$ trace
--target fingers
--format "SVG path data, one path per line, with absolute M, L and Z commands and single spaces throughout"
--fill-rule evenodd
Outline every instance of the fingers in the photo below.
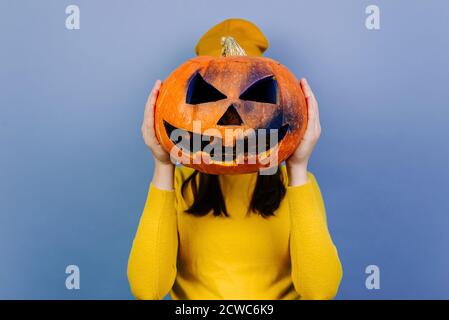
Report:
M 303 92 L 306 99 L 308 111 L 308 123 L 311 124 L 307 126 L 310 128 L 315 126 L 316 116 L 317 116 L 316 111 L 315 102 L 313 98 L 313 93 L 306 79 L 302 78 L 300 81 L 301 88 Z
M 311 135 L 315 133 L 319 137 L 321 130 L 319 118 L 319 114 L 318 103 L 312 90 L 309 84 L 305 78 L 302 78 L 300 81 L 301 88 L 305 96 L 308 108 L 308 125 L 306 133 Z
M 304 78 L 303 77 L 300 81 L 300 84 L 304 94 L 306 98 L 306 99 L 312 96 L 313 94 L 313 93 L 306 79 Z
M 154 85 L 149 96 L 148 97 L 145 108 L 144 119 L 148 125 L 150 125 L 154 124 L 154 109 L 158 93 L 161 85 L 161 81 L 157 80 Z
M 154 85 L 150 94 L 147 100 L 145 108 L 143 125 L 142 126 L 142 130 L 148 137 L 152 139 L 155 135 L 154 126 L 154 114 L 155 106 L 159 90 L 161 86 L 161 81 L 157 80 Z

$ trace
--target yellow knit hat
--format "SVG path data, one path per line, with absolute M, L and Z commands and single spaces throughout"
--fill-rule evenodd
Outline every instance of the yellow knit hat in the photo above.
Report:
M 213 27 L 203 35 L 195 47 L 195 51 L 197 55 L 220 56 L 221 52 L 221 41 L 222 37 L 230 36 L 234 38 L 246 52 L 250 56 L 261 56 L 268 47 L 269 45 L 268 41 L 260 29 L 255 24 L 243 19 L 232 18 L 223 21 Z

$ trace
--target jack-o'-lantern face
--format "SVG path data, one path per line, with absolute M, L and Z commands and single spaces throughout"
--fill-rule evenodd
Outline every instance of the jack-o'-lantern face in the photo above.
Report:
M 174 71 L 164 82 L 159 93 L 155 114 L 156 135 L 162 146 L 169 152 L 175 152 L 183 164 L 194 168 L 202 172 L 214 174 L 249 173 L 270 165 L 266 158 L 276 152 L 276 165 L 285 160 L 296 149 L 306 129 L 307 113 L 306 102 L 297 80 L 288 69 L 276 61 L 266 58 L 244 56 L 216 57 L 203 57 L 192 58 Z M 209 147 L 215 143 L 222 143 L 220 150 L 224 151 L 217 158 L 216 149 Z M 239 133 L 229 140 L 229 130 Z M 198 161 L 201 155 L 210 156 L 206 161 Z M 255 132 L 254 136 L 249 136 L 248 132 Z M 277 135 L 270 135 L 270 132 L 277 132 Z M 255 150 L 250 144 L 255 142 Z

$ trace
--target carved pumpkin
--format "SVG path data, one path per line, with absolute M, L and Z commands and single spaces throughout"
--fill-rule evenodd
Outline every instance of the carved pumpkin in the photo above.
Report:
M 307 110 L 305 98 L 295 76 L 284 66 L 270 58 L 246 56 L 244 50 L 230 37 L 222 39 L 222 57 L 199 56 L 189 60 L 176 69 L 163 83 L 158 96 L 155 112 L 155 126 L 157 138 L 165 150 L 169 152 L 175 150 L 181 159 L 181 163 L 205 173 L 216 174 L 236 174 L 254 172 L 271 165 L 262 161 L 257 149 L 255 153 L 255 161 L 247 161 L 250 157 L 246 144 L 244 154 L 236 154 L 238 139 L 248 140 L 245 136 L 237 137 L 230 141 L 225 142 L 223 156 L 217 159 L 196 163 L 199 155 L 204 155 L 208 139 L 223 142 L 227 130 L 234 129 L 266 131 L 277 128 L 277 141 L 270 142 L 276 146 L 267 152 L 277 151 L 276 165 L 287 159 L 297 147 L 305 131 L 307 124 Z M 175 129 L 182 132 L 190 144 L 180 146 L 177 139 L 170 136 Z M 199 145 L 192 142 L 195 135 L 204 141 Z M 201 125 L 200 132 L 195 128 L 194 121 L 198 121 Z M 212 129 L 220 136 L 205 134 Z M 224 157 L 232 152 L 231 159 Z

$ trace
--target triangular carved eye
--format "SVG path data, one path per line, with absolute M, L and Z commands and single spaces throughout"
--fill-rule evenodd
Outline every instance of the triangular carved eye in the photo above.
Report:
M 273 75 L 259 80 L 254 83 L 241 94 L 239 98 L 243 100 L 266 103 L 277 104 L 277 83 Z
M 199 72 L 191 78 L 189 82 L 188 87 L 186 98 L 186 103 L 191 104 L 198 104 L 217 101 L 227 98 L 226 96 L 210 84 L 206 82 Z

